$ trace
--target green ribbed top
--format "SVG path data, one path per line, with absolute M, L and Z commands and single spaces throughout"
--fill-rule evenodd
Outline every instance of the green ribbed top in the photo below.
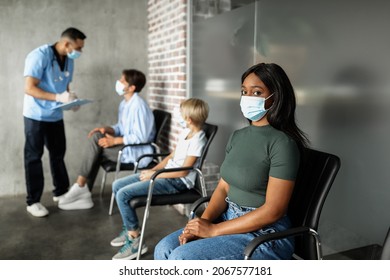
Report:
M 270 125 L 258 127 L 252 125 L 236 131 L 235 131 L 230 138 L 226 147 L 226 155 L 221 167 L 221 176 L 229 185 L 229 191 L 228 195 L 230 200 L 242 206 L 253 207 L 259 207 L 264 204 L 268 180 L 269 176 L 281 179 L 290 180 L 295 180 L 299 164 L 299 150 L 294 140 L 281 131 L 274 128 Z

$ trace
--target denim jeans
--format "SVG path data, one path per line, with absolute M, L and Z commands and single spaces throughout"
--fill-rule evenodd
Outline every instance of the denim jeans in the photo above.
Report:
M 27 193 L 27 204 L 31 205 L 40 201 L 44 186 L 44 175 L 43 170 L 42 159 L 45 145 L 48 151 L 53 184 L 55 188 L 53 192 L 54 196 L 59 196 L 67 192 L 69 185 L 69 179 L 64 160 L 66 149 L 66 142 L 64 124 L 63 120 L 52 122 L 37 121 L 24 117 L 25 144 L 24 149 L 24 160 L 25 174 Z
M 130 207 L 129 201 L 135 197 L 143 196 L 147 196 L 150 182 L 149 180 L 145 181 L 140 181 L 138 173 L 126 177 L 115 180 L 112 186 L 121 215 L 124 226 L 129 231 L 135 230 L 139 229 L 139 225 L 138 220 L 135 209 Z M 173 194 L 187 190 L 187 188 L 183 181 L 179 178 L 171 178 L 167 179 L 155 179 L 155 182 L 153 191 L 153 195 Z
M 215 237 L 196 240 L 180 246 L 178 239 L 183 230 L 183 228 L 169 235 L 160 241 L 155 248 L 154 257 L 157 260 L 200 260 L 204 259 L 213 260 L 244 260 L 244 249 L 253 238 L 261 235 L 284 230 L 290 227 L 290 221 L 288 217 L 284 216 L 276 222 L 257 231 L 243 234 L 238 234 L 224 235 Z M 259 246 L 252 255 L 252 259 L 264 260 L 285 259 L 291 259 L 294 248 L 294 243 L 293 239 L 283 239 L 265 243 Z M 242 207 L 232 202 L 227 198 L 228 207 L 221 217 L 222 221 L 231 220 L 239 217 L 249 212 L 254 210 L 254 208 Z

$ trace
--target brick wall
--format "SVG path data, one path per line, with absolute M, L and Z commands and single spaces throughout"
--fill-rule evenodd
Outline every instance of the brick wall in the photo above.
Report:
M 171 151 L 175 148 L 177 137 L 181 129 L 177 122 L 173 113 L 174 108 L 179 106 L 180 102 L 189 97 L 187 90 L 187 48 L 188 44 L 187 39 L 187 4 L 191 1 L 183 0 L 149 0 L 148 3 L 148 96 L 148 102 L 152 109 L 161 109 L 170 112 L 172 116 L 170 128 L 164 131 L 162 141 L 158 143 L 163 149 Z M 202 171 L 205 178 L 208 194 L 211 194 L 216 186 L 219 179 L 219 166 L 209 162 L 205 161 Z M 177 210 L 184 214 L 188 214 L 189 205 L 176 205 Z
M 172 117 L 170 129 L 165 131 L 163 137 L 163 142 L 159 144 L 166 150 L 172 150 L 175 146 L 176 140 L 180 129 L 173 115 L 174 108 L 179 105 L 181 101 L 187 98 L 187 77 L 186 73 L 187 61 L 187 0 L 148 0 L 148 61 L 149 65 L 148 72 L 148 101 L 152 109 L 162 109 L 172 113 Z

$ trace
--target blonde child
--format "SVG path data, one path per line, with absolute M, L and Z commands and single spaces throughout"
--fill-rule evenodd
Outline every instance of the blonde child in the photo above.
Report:
M 119 236 L 111 241 L 111 246 L 123 246 L 112 259 L 133 259 L 137 257 L 140 234 L 138 219 L 135 210 L 130 206 L 129 202 L 133 197 L 146 196 L 148 192 L 149 180 L 156 170 L 166 168 L 189 167 L 196 165 L 206 143 L 206 137 L 202 127 L 208 116 L 209 109 L 207 103 L 199 99 L 191 98 L 181 103 L 179 121 L 180 125 L 184 128 L 179 137 L 175 150 L 162 161 L 152 169 L 143 171 L 114 181 L 113 188 L 118 206 L 122 217 L 123 225 L 123 229 Z M 195 171 L 177 171 L 179 172 L 163 173 L 156 178 L 153 191 L 153 195 L 173 194 L 190 189 L 194 186 L 196 175 Z M 144 244 L 141 249 L 141 254 L 147 253 L 147 248 Z

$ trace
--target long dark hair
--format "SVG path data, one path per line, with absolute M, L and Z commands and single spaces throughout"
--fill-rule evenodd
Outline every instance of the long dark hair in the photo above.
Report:
M 309 141 L 305 133 L 299 129 L 296 123 L 295 118 L 296 101 L 293 87 L 286 73 L 279 65 L 272 63 L 267 64 L 265 63 L 260 63 L 251 67 L 242 75 L 241 82 L 243 83 L 246 77 L 252 73 L 254 73 L 265 85 L 269 89 L 270 93 L 274 93 L 273 98 L 273 104 L 269 109 L 267 115 L 267 119 L 271 126 L 282 131 L 294 139 L 300 148 L 309 146 Z

